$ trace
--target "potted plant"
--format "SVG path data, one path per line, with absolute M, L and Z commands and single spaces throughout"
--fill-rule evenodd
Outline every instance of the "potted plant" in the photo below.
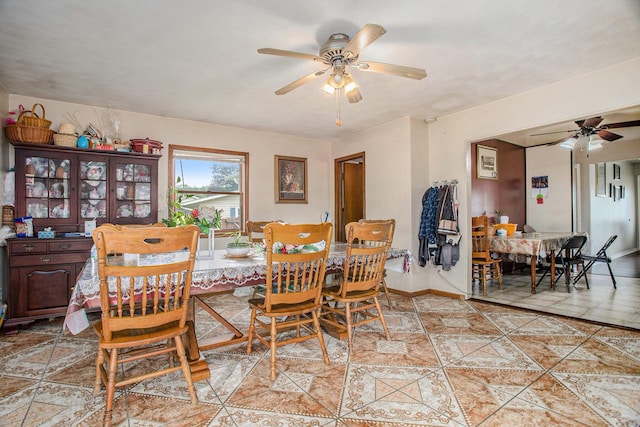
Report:
M 509 217 L 506 215 L 505 214 L 506 212 L 504 210 L 500 209 L 494 211 L 498 219 L 498 223 L 501 224 L 508 224 L 509 222 Z
M 228 234 L 232 239 L 232 241 L 228 242 L 226 246 L 226 252 L 228 256 L 233 257 L 242 257 L 247 256 L 251 248 L 250 244 L 248 240 L 243 240 L 242 232 L 239 229 L 238 231 L 232 232 Z
M 195 197 L 191 194 L 186 194 L 180 193 L 175 187 L 171 187 L 168 193 L 168 218 L 162 219 L 162 222 L 169 227 L 173 227 L 194 224 L 198 226 L 203 234 L 209 234 L 210 230 L 220 229 L 221 225 L 221 215 L 224 210 L 209 206 L 203 206 L 199 208 L 186 209 L 183 205 L 188 201 Z M 177 178 L 177 184 L 181 182 L 181 178 Z

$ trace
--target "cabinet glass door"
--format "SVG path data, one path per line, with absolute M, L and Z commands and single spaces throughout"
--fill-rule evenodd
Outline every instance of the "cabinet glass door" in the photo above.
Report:
M 116 219 L 128 218 L 151 219 L 151 167 L 145 164 L 131 163 L 118 163 L 116 166 Z
M 86 220 L 105 218 L 107 217 L 107 190 L 108 186 L 107 179 L 107 161 L 100 161 L 80 160 L 80 218 Z
M 70 218 L 71 214 L 70 204 L 70 179 L 71 159 L 62 157 L 25 156 L 25 183 L 26 215 L 36 218 Z

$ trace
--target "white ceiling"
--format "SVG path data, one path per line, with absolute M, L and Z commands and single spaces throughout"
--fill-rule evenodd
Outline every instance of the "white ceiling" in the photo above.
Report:
M 0 0 L 0 82 L 9 93 L 160 115 L 329 140 L 338 139 L 406 115 L 429 119 L 495 100 L 640 56 L 640 0 L 462 0 L 342 1 L 246 0 L 240 1 L 176 0 Z M 301 77 L 322 68 L 320 64 L 300 59 L 257 54 L 257 48 L 268 47 L 314 54 L 331 33 L 342 32 L 352 36 L 367 22 L 382 25 L 388 32 L 361 52 L 360 59 L 423 68 L 429 73 L 426 79 L 418 80 L 361 71 L 352 72 L 365 100 L 352 105 L 341 100 L 342 127 L 335 126 L 336 100 L 321 92 L 322 76 L 283 96 L 275 96 L 274 91 Z

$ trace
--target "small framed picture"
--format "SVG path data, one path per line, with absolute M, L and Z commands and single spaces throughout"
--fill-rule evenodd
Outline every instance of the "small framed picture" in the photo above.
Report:
M 606 167 L 606 163 L 596 163 L 596 172 L 595 176 L 596 180 L 596 197 L 607 197 Z
M 307 158 L 279 156 L 275 155 L 275 199 L 276 203 L 307 203 Z
M 620 180 L 620 165 L 616 164 L 613 164 L 613 179 L 616 180 Z
M 479 145 L 477 145 L 477 179 L 489 179 L 498 180 L 498 161 L 497 157 L 498 151 L 496 148 Z

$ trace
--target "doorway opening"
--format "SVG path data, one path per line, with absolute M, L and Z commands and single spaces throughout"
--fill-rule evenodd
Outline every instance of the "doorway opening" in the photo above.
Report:
M 334 217 L 335 221 L 335 236 L 334 238 L 336 242 L 345 242 L 346 238 L 344 229 L 346 224 L 366 217 L 365 212 L 366 201 L 365 194 L 365 152 L 334 159 L 335 207 Z

